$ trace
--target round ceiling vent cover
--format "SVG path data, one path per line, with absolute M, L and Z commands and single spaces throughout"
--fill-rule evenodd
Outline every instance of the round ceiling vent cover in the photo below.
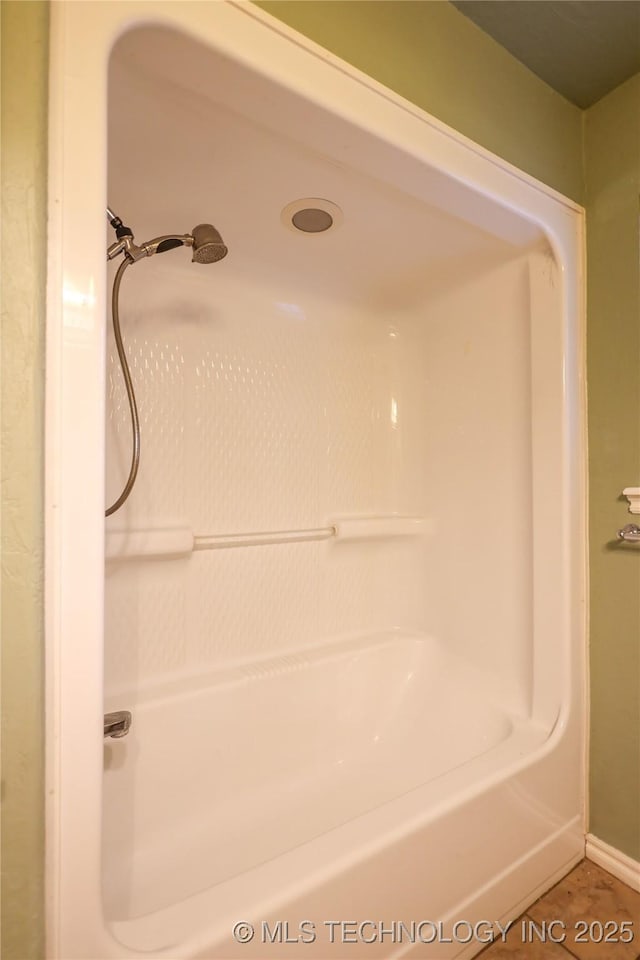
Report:
M 323 234 L 341 224 L 343 219 L 342 210 L 335 204 L 325 199 L 317 198 L 303 198 L 292 202 L 283 208 L 281 215 L 281 221 L 287 228 L 308 236 Z

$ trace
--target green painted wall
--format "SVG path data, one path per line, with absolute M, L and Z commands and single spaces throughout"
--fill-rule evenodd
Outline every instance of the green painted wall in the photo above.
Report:
M 43 951 L 43 623 L 43 410 L 46 244 L 46 189 L 48 4 L 39 2 L 3 2 L 1 7 L 2 89 L 1 97 L 2 189 L 2 590 L 2 826 L 1 952 L 5 960 L 25 960 L 41 956 Z
M 592 507 L 591 523 L 593 632 L 592 832 L 634 857 L 639 855 L 636 801 L 640 775 L 638 738 L 638 641 L 640 618 L 640 555 L 608 551 L 602 546 L 628 517 L 616 497 L 624 485 L 640 483 L 638 283 L 638 167 L 633 165 L 634 122 L 640 76 L 584 113 L 561 98 L 444 0 L 430 2 L 307 0 L 303 2 L 262 2 L 262 7 L 481 144 L 574 199 L 584 201 L 583 126 L 586 120 L 589 220 L 589 382 Z M 2 188 L 3 276 L 2 323 L 3 590 L 2 619 L 3 820 L 2 953 L 5 960 L 31 960 L 43 955 L 42 905 L 43 817 L 42 601 L 43 355 L 45 260 L 45 172 L 48 6 L 45 2 L 3 1 L 2 6 Z
M 258 0 L 257 5 L 483 146 L 575 200 L 583 203 L 582 111 L 553 90 L 445 0 L 418 2 L 409 0 Z
M 618 528 L 633 519 L 619 496 L 625 486 L 640 486 L 640 73 L 586 111 L 585 138 L 587 198 L 588 270 L 588 347 L 591 616 L 591 698 L 590 829 L 595 835 L 640 861 L 640 549 L 606 546 Z

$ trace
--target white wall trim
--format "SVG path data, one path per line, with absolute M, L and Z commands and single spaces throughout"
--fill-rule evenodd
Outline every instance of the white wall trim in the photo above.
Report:
M 635 860 L 591 834 L 586 835 L 586 848 L 585 853 L 587 858 L 605 869 L 614 876 L 635 890 L 640 892 L 640 862 Z

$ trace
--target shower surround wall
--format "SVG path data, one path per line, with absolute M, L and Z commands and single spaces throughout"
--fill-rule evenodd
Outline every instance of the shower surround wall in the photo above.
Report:
M 339 517 L 416 515 L 432 525 L 424 536 L 339 544 L 314 542 L 195 552 L 188 560 L 115 562 L 107 566 L 106 685 L 131 695 L 149 683 L 246 657 L 262 656 L 355 631 L 375 632 L 381 626 L 443 630 L 456 591 L 475 594 L 472 617 L 487 618 L 496 637 L 521 637 L 518 655 L 529 661 L 531 637 L 519 619 L 529 616 L 520 599 L 531 576 L 520 543 L 530 539 L 530 506 L 523 500 L 530 471 L 529 384 L 529 255 L 348 169 L 341 169 L 221 110 L 202 118 L 206 105 L 156 80 L 146 88 L 132 71 L 114 68 L 109 194 L 139 239 L 190 223 L 202 202 L 202 180 L 212 162 L 217 170 L 208 206 L 199 214 L 220 223 L 231 249 L 227 260 L 211 266 L 193 265 L 183 250 L 142 262 L 127 274 L 121 297 L 124 334 L 139 398 L 142 432 L 142 463 L 136 488 L 125 508 L 107 523 L 107 530 L 185 527 L 200 535 L 320 528 Z M 107 501 L 114 500 L 128 472 L 131 441 L 129 412 L 114 346 L 110 340 Z M 469 484 L 485 505 L 455 583 L 425 577 L 425 566 L 466 521 L 460 506 Z M 326 234 L 308 237 L 280 223 L 280 209 L 310 188 L 342 206 L 346 221 Z M 508 586 L 499 610 L 472 573 L 488 531 L 498 520 L 492 504 L 500 504 L 502 522 L 492 536 L 500 555 L 493 575 Z M 130 171 L 141 166 L 150 149 L 156 153 L 154 188 L 175 199 L 150 212 Z M 512 652 L 501 659 L 511 693 L 525 702 L 525 673 L 510 674 Z M 216 133 L 211 157 L 200 142 L 202 126 Z M 477 264 L 477 276 L 460 276 L 465 256 Z M 487 320 L 468 308 L 474 301 L 488 304 Z M 444 633 L 470 635 L 450 622 Z M 173 136 L 176 157 L 162 148 Z M 247 169 L 248 158 L 259 158 L 259 170 Z M 193 155 L 203 156 L 202 171 L 194 169 Z M 175 175 L 185 180 L 177 193 Z
M 381 181 L 334 162 L 140 68 L 138 49 L 150 47 L 134 34 L 117 46 L 111 64 L 109 198 L 140 241 L 158 233 L 188 230 L 192 220 L 210 219 L 220 227 L 231 253 L 217 265 L 195 266 L 183 249 L 141 263 L 127 273 L 121 296 L 122 323 L 140 406 L 143 451 L 139 479 L 128 504 L 107 523 L 107 531 L 189 527 L 198 536 L 321 528 L 339 518 L 408 515 L 425 519 L 421 537 L 373 537 L 364 543 L 311 542 L 197 551 L 186 561 L 117 560 L 107 565 L 106 690 L 136 697 L 145 686 L 245 658 L 311 645 L 329 637 L 394 628 L 427 630 L 465 650 L 524 712 L 530 704 L 531 670 L 530 550 L 521 548 L 531 540 L 531 274 L 545 270 L 557 281 L 554 259 L 533 228 L 520 244 L 497 237 Z M 128 475 L 131 441 L 129 410 L 111 334 L 107 423 L 107 502 L 114 500 Z M 339 204 L 345 221 L 323 234 L 307 235 L 281 223 L 282 207 L 310 194 Z M 153 181 L 133 175 L 153 154 Z M 491 570 L 478 577 L 489 548 L 493 555 Z M 469 505 L 474 514 L 472 536 L 466 535 Z M 478 637 L 477 622 L 485 623 L 487 640 Z
M 214 265 L 193 264 L 184 248 L 141 261 L 125 273 L 120 302 L 122 329 L 139 401 L 142 441 L 141 471 L 129 501 L 106 523 L 106 561 L 82 554 L 89 596 L 98 571 L 104 586 L 104 622 L 60 600 L 73 643 L 58 665 L 63 705 L 79 674 L 86 685 L 75 694 L 87 722 L 70 730 L 63 710 L 59 737 L 76 744 L 87 811 L 82 837 L 62 818 L 57 849 L 66 851 L 52 919 L 52 956 L 125 957 L 327 956 L 328 944 L 233 943 L 233 921 L 312 918 L 321 932 L 324 918 L 473 920 L 511 917 L 582 854 L 582 516 L 579 268 L 581 219 L 578 207 L 527 180 L 379 88 L 317 58 L 265 16 L 240 5 L 158 7 L 159 15 L 203 40 L 100 6 L 101 23 L 83 23 L 108 58 L 108 201 L 141 241 L 210 221 L 220 230 L 230 254 Z M 107 473 L 103 507 L 117 497 L 128 472 L 131 430 L 122 379 L 103 312 L 96 332 L 78 296 L 68 298 L 69 364 L 87 361 L 83 335 L 103 397 L 91 393 L 82 417 L 106 426 L 106 448 L 94 453 Z M 305 196 L 337 203 L 343 219 L 325 234 L 303 235 L 280 218 L 284 206 Z M 73 531 L 99 529 L 72 492 L 75 474 L 64 480 L 68 575 L 76 560 Z M 104 710 L 131 709 L 132 732 L 103 750 L 91 727 Z M 296 542 L 220 546 L 200 539 L 297 532 L 326 531 Z M 414 956 L 470 957 L 482 944 L 411 944 Z M 86 876 L 92 879 L 81 920 L 68 910 Z M 362 943 L 354 955 L 389 956 L 388 943 Z M 67 199 L 77 229 L 85 210 L 81 196 Z M 65 414 L 77 440 L 77 404 L 70 394 Z M 64 809 L 70 781 L 61 760 L 59 790 Z M 90 255 L 103 266 L 104 248 L 96 242 L 96 216 Z M 71 37 L 85 14 L 76 11 L 64 21 Z M 98 279 L 95 301 L 106 309 L 106 283 Z M 69 238 L 63 255 L 71 265 L 80 253 Z M 132 548 L 138 536 L 147 537 L 147 556 Z M 74 277 L 89 268 L 84 247 Z

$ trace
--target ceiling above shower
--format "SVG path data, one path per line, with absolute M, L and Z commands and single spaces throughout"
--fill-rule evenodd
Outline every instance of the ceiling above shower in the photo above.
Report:
M 559 93 L 581 108 L 588 107 L 640 70 L 640 0 L 452 0 L 455 7 Z

